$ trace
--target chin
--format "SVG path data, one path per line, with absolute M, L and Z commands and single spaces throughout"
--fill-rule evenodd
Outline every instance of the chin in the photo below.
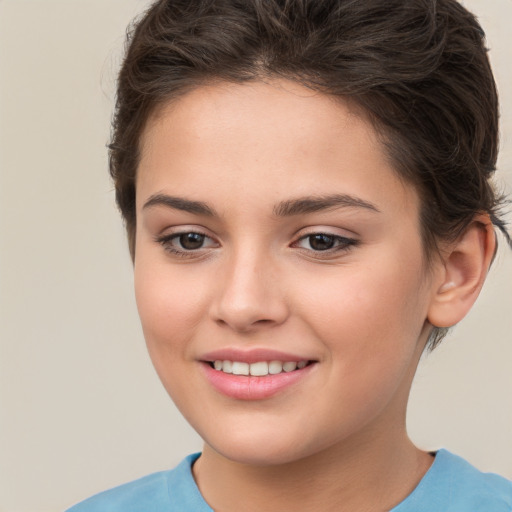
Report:
M 275 466 L 292 463 L 310 456 L 319 451 L 323 451 L 326 447 L 317 443 L 313 446 L 307 442 L 307 437 L 294 435 L 282 426 L 278 429 L 259 429 L 239 431 L 223 430 L 221 435 L 203 436 L 207 446 L 223 457 L 235 463 L 254 466 Z
M 263 447 L 256 442 L 249 444 L 246 443 L 242 445 L 234 443 L 230 446 L 211 447 L 221 456 L 235 463 L 252 466 L 277 466 L 290 463 L 305 457 L 300 452 L 300 448 L 296 446 L 293 448 L 286 446 L 281 446 L 276 443 Z

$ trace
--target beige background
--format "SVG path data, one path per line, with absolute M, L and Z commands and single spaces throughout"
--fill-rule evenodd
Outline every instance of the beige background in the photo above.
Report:
M 174 409 L 153 372 L 145 350 L 133 300 L 130 263 L 107 172 L 105 144 L 108 140 L 114 80 L 127 22 L 148 3 L 144 0 L 0 0 L 0 505 L 0 512 L 57 511 L 99 490 L 175 464 L 186 454 L 200 448 L 200 441 Z M 493 470 L 512 478 L 512 254 L 502 250 L 475 310 L 436 353 L 423 362 L 414 387 L 409 420 L 412 437 L 424 448 L 449 447 L 485 470 Z M 512 191 L 512 131 L 511 0 L 468 0 L 465 4 L 478 13 L 486 30 L 502 99 L 502 144 L 500 182 Z

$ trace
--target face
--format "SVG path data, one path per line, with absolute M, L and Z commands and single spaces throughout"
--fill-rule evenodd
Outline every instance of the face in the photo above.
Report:
M 211 448 L 228 459 L 253 464 L 274 464 L 293 461 L 328 450 L 343 449 L 404 425 L 406 402 L 412 378 L 428 333 L 426 318 L 433 287 L 425 271 L 418 217 L 419 203 L 414 189 L 395 176 L 370 124 L 345 104 L 286 81 L 268 83 L 222 84 L 196 89 L 160 111 L 146 127 L 137 182 L 137 224 L 135 266 L 136 297 L 147 346 L 158 375 L 179 409 Z

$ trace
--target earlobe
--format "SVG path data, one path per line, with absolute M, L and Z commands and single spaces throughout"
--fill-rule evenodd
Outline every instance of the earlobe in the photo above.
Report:
M 443 267 L 429 308 L 428 319 L 431 324 L 437 327 L 450 327 L 462 320 L 477 299 L 484 282 L 495 252 L 496 242 L 494 230 L 488 215 L 481 214 L 476 216 L 460 237 L 446 248 Z

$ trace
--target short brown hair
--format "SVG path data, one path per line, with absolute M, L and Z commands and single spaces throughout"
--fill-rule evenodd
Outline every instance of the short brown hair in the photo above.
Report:
M 495 169 L 498 147 L 498 102 L 495 83 L 487 56 L 484 33 L 475 17 L 455 0 L 158 0 L 129 30 L 126 55 L 119 76 L 110 155 L 110 171 L 115 183 L 116 199 L 125 221 L 132 259 L 135 253 L 135 184 L 141 136 L 149 117 L 162 105 L 200 85 L 216 80 L 239 83 L 271 76 L 295 80 L 310 88 L 349 100 L 362 108 L 382 137 L 384 145 L 396 171 L 415 186 L 421 198 L 421 227 L 426 256 L 431 255 L 439 240 L 457 239 L 477 213 L 486 212 L 511 243 L 498 211 L 502 200 L 495 192 L 490 179 Z M 431 340 L 433 346 L 443 335 L 438 329 Z

